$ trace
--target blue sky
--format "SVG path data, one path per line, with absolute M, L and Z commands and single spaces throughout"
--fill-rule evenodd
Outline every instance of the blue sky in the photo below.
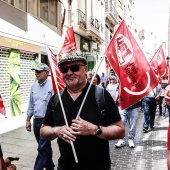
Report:
M 168 48 L 168 32 L 169 12 L 170 0 L 135 0 L 134 5 L 134 13 L 136 24 L 140 26 L 141 29 L 142 27 L 148 29 L 148 31 L 154 32 L 155 35 L 160 42 L 166 42 L 166 48 Z

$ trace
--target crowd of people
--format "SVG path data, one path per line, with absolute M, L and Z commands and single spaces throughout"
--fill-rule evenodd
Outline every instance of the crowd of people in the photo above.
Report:
M 44 64 L 40 64 L 35 68 L 33 68 L 38 81 L 31 86 L 30 98 L 26 128 L 29 132 L 31 129 L 30 119 L 34 115 L 34 123 L 33 127 L 35 136 L 38 143 L 38 154 L 34 168 L 40 170 L 44 168 L 51 170 L 54 169 L 54 164 L 52 158 L 51 140 L 57 138 L 60 154 L 57 170 L 87 169 L 110 170 L 111 165 L 108 140 L 119 139 L 115 146 L 117 149 L 126 145 L 126 137 L 130 148 L 135 148 L 135 138 L 137 123 L 139 112 L 139 108 L 143 110 L 144 115 L 143 132 L 147 133 L 153 130 L 157 105 L 159 105 L 159 114 L 165 117 L 165 109 L 167 108 L 170 114 L 170 85 L 166 86 L 165 80 L 148 94 L 144 98 L 128 108 L 121 110 L 119 106 L 119 101 L 120 83 L 118 78 L 113 69 L 110 69 L 109 76 L 105 76 L 105 72 L 100 76 L 90 71 L 87 72 L 87 62 L 84 57 L 74 52 L 71 52 L 61 59 L 58 65 L 62 74 L 66 86 L 61 94 L 61 99 L 63 104 L 65 115 L 64 117 L 63 112 L 60 102 L 54 104 L 54 98 L 56 98 L 56 94 L 53 94 L 52 86 L 47 77 L 49 70 L 48 66 Z M 99 86 L 104 89 L 105 106 L 104 115 L 100 113 L 100 110 L 96 104 L 95 93 L 95 86 Z M 92 84 L 79 117 L 75 118 L 91 82 Z M 168 149 L 170 149 L 170 130 L 168 130 Z M 127 122 L 129 125 L 129 129 L 125 137 L 125 128 Z M 74 145 L 76 153 L 73 154 L 72 141 Z M 76 154 L 79 162 L 76 162 L 74 154 Z M 169 166 L 170 152 L 169 150 L 168 163 L 168 168 Z M 44 103 L 42 108 L 41 103 Z M 68 122 L 64 119 L 65 116 Z
M 168 109 L 170 121 L 170 84 L 164 81 L 154 89 L 141 100 L 128 108 L 121 110 L 119 106 L 119 101 L 120 83 L 118 78 L 113 69 L 110 69 L 109 76 L 105 76 L 105 72 L 100 76 L 91 71 L 87 71 L 87 60 L 82 56 L 72 51 L 59 61 L 58 66 L 62 74 L 66 87 L 62 90 L 60 94 L 54 94 L 51 81 L 48 77 L 49 71 L 49 67 L 45 64 L 41 63 L 36 67 L 32 69 L 35 73 L 37 80 L 31 87 L 29 105 L 27 113 L 26 129 L 29 133 L 32 129 L 31 120 L 33 116 L 33 129 L 37 145 L 38 154 L 34 166 L 34 170 L 54 170 L 55 164 L 52 159 L 53 154 L 51 146 L 51 141 L 57 138 L 60 154 L 57 170 L 92 170 L 96 169 L 101 170 L 111 170 L 111 164 L 109 148 L 109 140 L 119 139 L 115 146 L 117 149 L 126 145 L 126 137 L 130 148 L 135 148 L 135 138 L 139 109 L 143 110 L 144 115 L 143 132 L 147 133 L 153 130 L 157 105 L 159 105 L 159 114 L 165 116 L 166 107 Z M 95 97 L 96 87 L 103 89 L 104 102 L 104 111 L 102 114 Z M 167 160 L 168 170 L 170 170 L 170 127 L 169 125 L 167 136 L 168 158 Z M 80 115 L 77 117 L 80 108 L 85 96 L 87 97 L 82 108 Z M 129 125 L 129 129 L 125 137 L 125 128 L 127 122 Z M 88 92 L 88 90 L 91 82 L 93 84 Z M 56 102 L 55 98 L 58 98 L 58 102 Z M 77 157 L 78 161 L 76 162 L 75 156 Z M 86 91 L 89 94 L 86 96 Z

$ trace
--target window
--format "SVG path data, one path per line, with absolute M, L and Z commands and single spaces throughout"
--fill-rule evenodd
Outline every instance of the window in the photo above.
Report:
M 14 2 L 14 6 L 17 8 L 22 9 L 20 10 L 26 11 L 26 2 L 28 1 L 22 0 L 15 0 Z
M 45 20 L 48 21 L 48 0 L 40 0 L 40 18 Z
M 37 4 L 37 0 L 28 0 L 28 2 L 27 6 L 28 4 L 27 8 L 27 12 L 34 16 L 38 16 L 38 10 L 37 9 L 38 5 Z
M 53 25 L 57 26 L 57 0 L 2 0 L 5 2 L 12 5 L 17 8 L 27 12 L 34 16 L 38 17 L 48 22 Z
M 14 0 L 2 0 L 12 5 L 14 5 Z
M 56 26 L 57 24 L 57 1 L 55 0 L 49 0 L 49 14 L 48 12 L 49 16 L 48 14 L 49 17 L 48 22 Z

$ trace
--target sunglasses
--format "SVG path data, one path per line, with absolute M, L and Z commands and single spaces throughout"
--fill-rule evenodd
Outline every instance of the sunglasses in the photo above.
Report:
M 60 69 L 61 73 L 67 73 L 69 69 L 73 72 L 75 72 L 79 71 L 79 67 L 81 66 L 85 66 L 86 65 L 76 64 L 75 65 L 67 66 L 61 66 Z
M 34 71 L 39 74 L 40 73 L 44 71 L 44 70 L 39 71 L 37 70 Z

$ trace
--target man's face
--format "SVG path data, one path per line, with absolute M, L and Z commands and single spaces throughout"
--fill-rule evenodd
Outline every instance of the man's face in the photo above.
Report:
M 110 71 L 110 74 L 111 76 L 114 75 L 114 71 Z
M 40 71 L 36 71 L 35 69 L 35 74 L 37 79 L 39 83 L 43 83 L 47 78 L 48 74 L 48 71 L 44 70 Z
M 60 68 L 61 71 L 63 76 L 63 79 L 66 85 L 71 88 L 72 87 L 76 87 L 80 86 L 86 81 L 86 77 L 85 77 L 87 69 L 87 65 L 86 65 L 82 62 L 78 61 L 76 62 L 72 62 L 64 63 Z
M 92 72 L 88 72 L 88 78 L 92 78 L 93 77 Z

